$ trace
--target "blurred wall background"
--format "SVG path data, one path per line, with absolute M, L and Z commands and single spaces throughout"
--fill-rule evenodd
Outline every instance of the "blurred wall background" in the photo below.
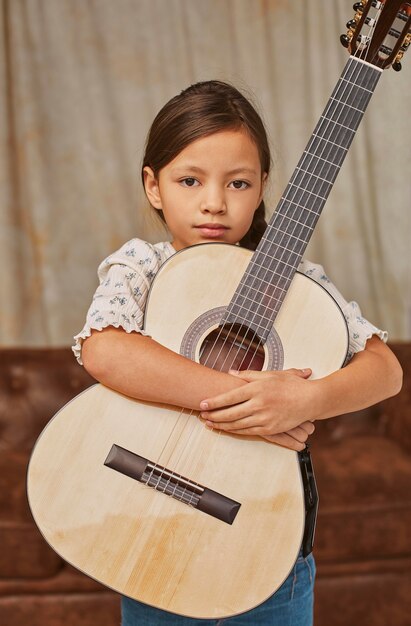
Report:
M 0 342 L 6 346 L 69 346 L 73 334 L 79 331 L 97 282 L 96 267 L 103 258 L 127 240 L 136 236 L 155 241 L 166 237 L 147 215 L 147 205 L 140 181 L 140 167 L 146 134 L 155 114 L 168 99 L 193 82 L 214 78 L 230 81 L 251 97 L 265 120 L 273 148 L 274 167 L 266 204 L 273 210 L 349 56 L 338 40 L 353 12 L 351 0 L 312 0 L 305 2 L 281 0 L 1 0 L 0 23 Z M 411 278 L 410 135 L 409 131 L 411 56 L 405 57 L 401 74 L 388 69 L 383 75 L 305 256 L 322 264 L 347 299 L 357 299 L 368 319 L 389 331 L 391 340 L 411 339 Z

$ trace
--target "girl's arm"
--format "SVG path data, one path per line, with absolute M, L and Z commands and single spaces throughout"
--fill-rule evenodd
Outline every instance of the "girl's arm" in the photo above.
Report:
M 130 333 L 110 326 L 101 331 L 93 330 L 91 336 L 84 341 L 82 349 L 82 358 L 85 369 L 97 380 L 105 385 L 130 397 L 142 400 L 199 410 L 201 400 L 207 396 L 216 396 L 247 385 L 247 382 L 239 377 L 216 371 L 194 362 L 164 347 L 149 337 L 134 332 Z M 314 426 L 304 419 L 287 432 L 280 432 L 272 441 L 295 450 L 304 450 L 306 438 L 314 431 Z M 295 378 L 305 375 L 299 370 L 293 370 Z
M 402 368 L 393 353 L 378 337 L 374 336 L 366 342 L 365 350 L 356 354 L 346 367 L 319 380 L 310 380 L 290 375 L 286 372 L 239 372 L 237 377 L 248 382 L 247 386 L 204 400 L 200 405 L 203 410 L 202 416 L 210 427 L 246 435 L 259 435 L 269 439 L 276 433 L 292 428 L 303 420 L 319 420 L 362 409 L 398 393 L 402 385 Z
M 92 330 L 92 335 L 83 342 L 82 357 L 84 366 L 89 373 L 100 382 L 130 397 L 142 400 L 174 405 L 197 410 L 205 394 L 211 396 L 243 386 L 246 382 L 222 372 L 212 370 L 190 360 L 166 348 L 149 337 L 136 332 L 128 333 L 121 329 L 108 327 L 101 331 Z

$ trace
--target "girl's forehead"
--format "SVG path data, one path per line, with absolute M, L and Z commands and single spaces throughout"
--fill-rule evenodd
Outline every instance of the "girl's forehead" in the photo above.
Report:
M 177 166 L 192 165 L 190 166 L 201 168 L 202 164 L 208 163 L 210 165 L 224 165 L 231 168 L 235 162 L 237 168 L 241 166 L 242 168 L 256 171 L 260 171 L 260 161 L 259 152 L 256 144 L 247 131 L 240 129 L 238 130 L 224 130 L 198 138 L 183 149 L 170 163 L 173 167 Z

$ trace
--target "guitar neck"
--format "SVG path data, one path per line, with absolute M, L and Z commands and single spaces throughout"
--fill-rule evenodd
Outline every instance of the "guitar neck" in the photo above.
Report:
M 280 200 L 264 234 L 228 307 L 221 323 L 242 322 L 257 333 L 263 342 L 269 333 L 287 292 L 288 287 L 299 264 L 329 194 L 382 72 L 379 68 L 351 56 L 348 61 Z

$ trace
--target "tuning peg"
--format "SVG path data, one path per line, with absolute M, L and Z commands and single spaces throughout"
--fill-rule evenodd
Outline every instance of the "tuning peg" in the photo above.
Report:
M 392 68 L 396 71 L 401 71 L 402 67 L 401 63 L 398 61 L 397 61 L 392 64 Z
M 361 2 L 356 2 L 353 6 L 353 10 L 362 12 L 363 8 L 363 3 Z
M 340 41 L 342 45 L 346 48 L 348 48 L 350 42 L 350 38 L 345 34 L 342 34 L 340 37 Z
M 346 27 L 349 29 L 355 28 L 357 24 L 356 20 L 354 19 L 347 21 Z

